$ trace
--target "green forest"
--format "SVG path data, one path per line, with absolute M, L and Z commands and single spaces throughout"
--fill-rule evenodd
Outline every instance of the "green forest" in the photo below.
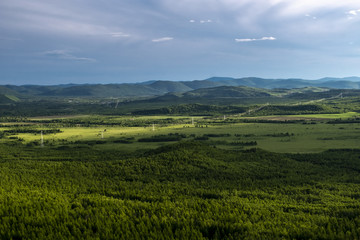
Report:
M 297 154 L 274 153 L 254 148 L 239 151 L 225 150 L 197 141 L 184 141 L 140 153 L 126 154 L 115 150 L 93 150 L 81 147 L 33 148 L 16 142 L 0 145 L 0 176 L 0 235 L 2 239 L 208 239 L 358 239 L 360 235 L 360 150 L 329 150 L 321 153 Z
M 0 104 L 0 239 L 340 239 L 360 239 L 360 98 L 357 94 L 343 97 L 333 97 L 337 90 L 322 91 L 319 97 L 311 91 L 277 89 L 270 93 L 276 96 L 253 98 L 226 98 L 202 99 L 198 98 L 202 93 L 206 97 L 207 90 L 192 92 L 190 98 L 169 95 L 146 100 L 122 101 L 115 99 L 62 99 L 58 98 L 20 99 Z M 237 88 L 234 94 L 247 90 Z M 164 97 L 173 99 L 165 102 Z

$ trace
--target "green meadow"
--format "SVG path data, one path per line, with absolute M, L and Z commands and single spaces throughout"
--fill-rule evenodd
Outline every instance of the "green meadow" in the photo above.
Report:
M 332 119 L 347 119 L 351 118 L 360 117 L 360 114 L 357 112 L 345 112 L 347 113 L 331 114 L 311 114 L 293 115 L 286 115 L 289 117 L 296 117 L 311 118 L 315 118 Z
M 280 116 L 284 121 L 248 122 L 240 120 L 261 120 L 261 117 L 251 118 L 244 118 L 237 116 L 227 116 L 224 121 L 221 116 L 217 117 L 162 116 L 136 116 L 132 117 L 102 116 L 81 116 L 58 118 L 55 123 L 53 118 L 31 118 L 20 127 L 15 127 L 21 130 L 3 138 L 2 143 L 19 139 L 25 144 L 39 143 L 41 139 L 40 131 L 50 129 L 60 129 L 57 133 L 44 134 L 43 139 L 46 145 L 53 147 L 60 145 L 75 145 L 79 143 L 86 144 L 87 141 L 91 142 L 99 141 L 91 147 L 99 149 L 105 148 L 109 150 L 113 147 L 126 150 L 150 149 L 164 145 L 169 141 L 143 142 L 138 140 L 142 138 L 149 138 L 160 135 L 183 134 L 181 141 L 197 140 L 211 144 L 224 149 L 240 150 L 255 147 L 274 152 L 291 153 L 321 152 L 329 149 L 358 148 L 360 136 L 360 123 L 332 123 L 331 120 L 341 119 L 345 120 L 360 116 L 356 113 L 351 112 L 340 114 L 322 114 L 306 115 L 274 116 L 277 120 Z M 83 127 L 84 123 L 70 125 L 67 121 L 76 119 L 81 121 L 86 120 L 87 126 Z M 2 131 L 10 130 L 9 123 L 3 123 Z M 310 120 L 286 121 L 290 117 L 294 119 L 300 118 Z M 256 145 L 244 146 L 244 142 L 256 142 Z M 126 138 L 132 140 L 125 143 L 118 141 Z M 29 133 L 25 129 L 37 130 Z

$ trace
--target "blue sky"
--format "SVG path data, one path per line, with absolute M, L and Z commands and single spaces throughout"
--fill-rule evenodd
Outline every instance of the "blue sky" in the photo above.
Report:
M 23 0 L 1 0 L 0 5 L 0 84 L 118 83 L 125 82 L 138 82 L 150 80 L 188 80 L 203 79 L 214 76 L 244 77 L 251 76 L 269 78 L 298 78 L 315 79 L 328 76 L 337 77 L 360 76 L 360 1 L 356 0 L 190 0 Z

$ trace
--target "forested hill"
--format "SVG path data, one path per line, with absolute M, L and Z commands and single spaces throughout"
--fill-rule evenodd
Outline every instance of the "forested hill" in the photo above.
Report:
M 360 89 L 333 89 L 312 87 L 292 89 L 265 89 L 249 87 L 219 86 L 221 87 L 207 88 L 203 88 L 183 93 L 168 93 L 161 96 L 152 97 L 145 100 L 133 101 L 134 102 L 142 102 L 163 103 L 170 102 L 179 104 L 188 103 L 199 103 L 208 104 L 210 103 L 215 104 L 220 102 L 224 104 L 229 104 L 240 101 L 245 104 L 249 99 L 251 103 L 283 102 L 295 100 L 302 100 L 306 99 L 311 100 L 336 98 L 341 97 L 349 97 L 360 96 Z
M 209 88 L 203 89 L 199 89 L 185 93 L 184 96 L 189 97 L 234 97 L 234 98 L 238 97 L 242 98 L 243 97 L 267 97 L 272 95 L 267 91 L 263 89 L 258 88 L 242 87 L 220 86 L 222 87 Z
M 127 83 L 119 84 L 75 84 L 47 86 L 27 85 L 20 86 L 8 85 L 0 86 L 0 94 L 8 94 L 19 97 L 71 97 L 128 97 L 151 96 L 157 96 L 172 92 L 187 92 L 199 89 L 210 88 L 225 86 L 243 86 L 268 89 L 283 88 L 291 89 L 293 88 L 316 87 L 321 87 L 343 89 L 360 89 L 360 78 L 355 77 L 338 79 L 334 78 L 325 78 L 317 80 L 289 79 L 267 79 L 250 77 L 248 78 L 236 78 L 215 77 L 204 80 L 184 81 L 154 81 L 132 84 Z

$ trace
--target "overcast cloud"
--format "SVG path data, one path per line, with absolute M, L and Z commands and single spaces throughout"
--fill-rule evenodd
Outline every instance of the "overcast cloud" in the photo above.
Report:
M 340 77 L 360 75 L 359 63 L 360 59 L 360 2 L 353 0 L 240 0 L 120 0 L 107 0 L 103 1 L 91 0 L 5 0 L 0 2 L 0 84 L 16 84 L 83 83 L 136 82 L 154 79 L 186 80 L 201 79 L 213 76 L 288 78 L 293 77 L 312 79 L 328 76 Z

